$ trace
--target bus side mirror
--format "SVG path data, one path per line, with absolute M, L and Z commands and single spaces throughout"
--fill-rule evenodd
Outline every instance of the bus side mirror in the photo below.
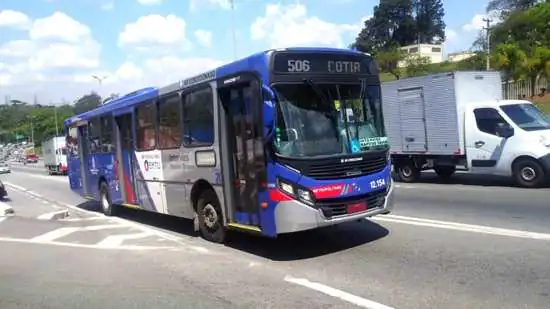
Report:
M 275 105 L 276 99 L 275 95 L 272 90 L 268 87 L 262 84 L 263 109 L 263 122 L 265 127 L 268 131 L 273 129 L 274 124 L 275 112 Z

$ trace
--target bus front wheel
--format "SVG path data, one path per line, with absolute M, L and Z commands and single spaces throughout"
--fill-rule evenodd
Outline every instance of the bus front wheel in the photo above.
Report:
M 205 190 L 200 196 L 197 203 L 197 209 L 199 224 L 199 229 L 202 237 L 209 241 L 217 243 L 223 243 L 226 238 L 226 230 L 224 226 L 224 219 L 220 204 L 216 195 L 212 190 Z

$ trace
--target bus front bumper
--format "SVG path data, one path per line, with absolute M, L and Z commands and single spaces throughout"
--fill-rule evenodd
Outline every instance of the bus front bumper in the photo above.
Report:
M 394 187 L 393 180 L 386 196 L 383 206 L 371 209 L 357 214 L 334 217 L 329 219 L 325 217 L 320 209 L 316 209 L 309 206 L 296 200 L 281 202 L 276 206 L 275 214 L 275 218 L 277 230 L 277 234 L 289 233 L 308 230 L 353 221 L 355 221 L 382 214 L 388 214 L 393 210 L 394 204 Z

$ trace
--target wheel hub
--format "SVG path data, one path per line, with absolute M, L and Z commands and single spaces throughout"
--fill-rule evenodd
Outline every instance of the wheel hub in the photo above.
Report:
M 208 204 L 204 207 L 204 211 L 205 225 L 209 228 L 214 228 L 218 220 L 218 215 L 216 210 L 214 206 L 210 204 Z
M 521 177 L 526 181 L 532 181 L 537 177 L 536 172 L 532 167 L 528 167 L 527 165 L 527 167 L 523 167 L 520 172 Z
M 109 202 L 106 195 L 104 193 L 101 198 L 101 204 L 103 209 L 106 210 L 109 208 Z
M 412 169 L 408 166 L 406 166 L 402 168 L 402 172 L 405 177 L 410 177 L 412 174 Z

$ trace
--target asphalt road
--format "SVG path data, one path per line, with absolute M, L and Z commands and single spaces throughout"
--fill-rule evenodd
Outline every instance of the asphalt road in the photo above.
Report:
M 547 265 L 550 245 L 550 189 L 529 190 L 509 187 L 506 180 L 482 179 L 459 175 L 449 184 L 434 184 L 434 178 L 428 175 L 424 183 L 398 186 L 396 194 L 396 208 L 393 214 L 368 221 L 280 237 L 274 240 L 236 234 L 228 246 L 210 244 L 195 236 L 188 221 L 129 210 L 122 211 L 120 218 L 109 219 L 95 214 L 91 205 L 69 191 L 65 176 L 48 176 L 39 169 L 14 167 L 14 173 L 0 177 L 8 186 L 16 216 L 0 221 L 0 252 L 16 252 L 17 260 L 11 255 L 0 255 L 0 284 L 0 308 L 54 308 L 71 308 L 76 305 L 127 308 L 155 307 L 204 308 L 215 307 L 232 308 L 547 308 L 550 301 L 550 269 Z M 17 209 L 42 204 L 42 200 L 61 206 L 77 205 L 88 212 L 71 210 L 69 219 L 46 221 L 34 218 L 39 211 L 28 210 L 28 217 L 18 217 Z M 35 238 L 74 225 L 78 228 L 62 238 Z M 116 234 L 153 234 L 145 238 L 136 237 L 110 242 L 104 239 Z M 124 225 L 120 228 L 87 228 L 91 226 Z

